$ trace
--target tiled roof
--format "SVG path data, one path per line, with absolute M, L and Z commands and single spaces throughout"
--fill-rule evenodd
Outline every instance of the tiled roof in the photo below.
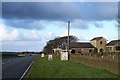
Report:
M 95 40 L 99 40 L 104 37 L 96 37 L 90 40 L 91 41 Z
M 120 45 L 120 40 L 114 40 L 110 41 L 107 45 L 108 46 L 112 46 L 118 44 Z
M 70 44 L 70 48 L 94 48 L 94 47 L 91 43 L 85 42 L 71 42 Z M 61 47 L 64 49 L 65 49 L 65 46 Z

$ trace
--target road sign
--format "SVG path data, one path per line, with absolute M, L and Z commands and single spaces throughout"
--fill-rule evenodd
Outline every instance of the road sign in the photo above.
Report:
M 61 52 L 61 60 L 68 60 L 68 52 L 65 50 Z
M 48 56 L 48 60 L 51 61 L 53 59 L 52 54 L 49 54 Z

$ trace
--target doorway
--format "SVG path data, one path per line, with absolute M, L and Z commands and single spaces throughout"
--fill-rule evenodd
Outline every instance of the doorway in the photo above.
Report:
M 103 52 L 103 49 L 100 49 L 100 52 Z

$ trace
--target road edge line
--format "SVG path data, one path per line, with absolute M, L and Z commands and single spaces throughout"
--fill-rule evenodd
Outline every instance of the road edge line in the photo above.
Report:
M 26 74 L 32 65 L 35 61 L 34 59 L 32 62 L 25 71 L 24 73 L 19 80 L 22 80 L 23 78 Z

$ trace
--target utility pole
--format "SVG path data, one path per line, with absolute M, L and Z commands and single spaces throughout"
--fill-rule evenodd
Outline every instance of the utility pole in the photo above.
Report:
M 70 56 L 69 51 L 69 45 L 70 47 L 69 42 L 70 44 L 69 39 L 70 27 L 70 21 L 68 21 L 68 36 L 67 43 L 67 47 L 68 57 L 68 61 Z

